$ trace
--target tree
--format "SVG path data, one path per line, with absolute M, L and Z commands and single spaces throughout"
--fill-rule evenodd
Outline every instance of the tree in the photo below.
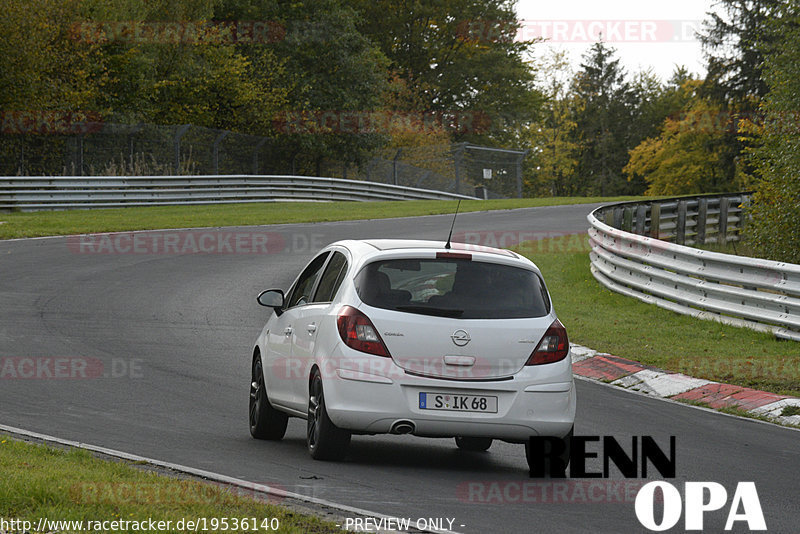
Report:
M 658 134 L 665 119 L 677 115 L 691 99 L 694 91 L 687 91 L 684 85 L 695 78 L 683 67 L 677 66 L 666 84 L 662 83 L 659 77 L 649 71 L 639 72 L 634 78 L 632 86 L 636 99 L 636 112 L 637 120 L 634 124 L 635 135 L 641 138 L 652 137 Z
M 26 3 L 15 0 L 0 0 L 0 9 L 4 15 L 0 19 L 0 109 L 7 111 L 41 111 L 48 110 L 71 111 L 98 111 L 98 102 L 108 77 L 98 46 L 81 42 L 72 36 L 72 29 L 76 21 L 85 20 L 86 15 L 80 0 L 32 0 Z
M 384 146 L 446 145 L 454 139 L 507 145 L 518 144 L 521 129 L 537 116 L 543 99 L 533 85 L 533 70 L 524 55 L 531 43 L 516 40 L 518 25 L 512 3 L 506 0 L 445 0 L 437 2 L 402 2 L 398 0 L 152 0 L 30 0 L 0 0 L 4 16 L 0 23 L 0 104 L 3 110 L 86 110 L 99 112 L 107 122 L 173 124 L 190 124 L 270 137 L 270 170 L 306 172 L 319 174 L 326 159 L 349 165 L 363 163 Z M 348 131 L 343 122 L 355 111 L 357 119 L 375 111 L 390 119 L 396 111 L 406 123 L 417 121 L 413 113 L 433 112 L 434 124 L 415 128 L 389 121 L 387 126 Z M 266 20 L 270 34 L 264 43 L 239 39 L 236 24 Z M 454 116 L 459 122 L 454 130 L 444 127 Z
M 628 160 L 628 151 L 640 141 L 633 127 L 636 117 L 637 95 L 627 80 L 619 59 L 615 58 L 615 49 L 607 47 L 602 41 L 592 46 L 585 56 L 574 82 L 573 90 L 580 103 L 580 110 L 576 116 L 578 140 L 580 144 L 580 155 L 576 175 L 576 190 L 584 194 L 615 195 L 635 192 L 623 176 L 622 170 Z
M 530 196 L 550 195 L 555 196 L 575 194 L 570 188 L 578 162 L 579 148 L 575 133 L 577 125 L 575 117 L 581 103 L 569 91 L 569 81 L 573 74 L 570 68 L 569 61 L 564 52 L 553 52 L 540 67 L 539 72 L 546 73 L 540 88 L 546 99 L 540 118 L 531 123 L 523 133 L 524 143 L 531 151 L 525 162 L 524 175 L 526 194 Z
M 678 195 L 725 191 L 733 188 L 719 164 L 725 153 L 725 135 L 731 128 L 730 118 L 719 105 L 699 95 L 700 80 L 684 82 L 679 96 L 688 100 L 681 113 L 665 118 L 659 136 L 646 139 L 630 152 L 630 160 L 623 170 L 629 179 L 644 178 L 648 185 L 647 195 Z
M 735 125 L 742 119 L 749 120 L 758 109 L 760 101 L 769 90 L 762 75 L 764 59 L 761 43 L 771 42 L 773 38 L 768 33 L 768 21 L 774 17 L 777 6 L 781 0 L 721 0 L 717 3 L 722 9 L 718 12 L 710 12 L 700 37 L 706 59 L 708 72 L 702 92 L 732 115 Z M 729 182 L 735 182 L 738 176 L 752 174 L 754 170 L 741 155 L 755 144 L 753 138 L 738 131 L 738 125 L 726 134 L 725 149 L 719 164 L 726 174 Z
M 770 21 L 768 27 L 773 37 L 760 42 L 760 49 L 765 57 L 763 71 L 764 81 L 770 90 L 760 108 L 766 114 L 758 145 L 752 152 L 750 159 L 760 174 L 750 211 L 751 219 L 746 229 L 749 242 L 766 258 L 800 264 L 800 169 L 800 118 L 797 111 L 800 107 L 800 9 L 795 2 L 785 1 L 780 4 L 777 16 Z
M 50 174 L 64 169 L 63 151 L 66 141 L 66 135 L 91 131 L 107 111 L 103 106 L 103 98 L 110 76 L 100 46 L 75 39 L 72 32 L 75 22 L 87 19 L 81 0 L 32 0 L 26 3 L 15 0 L 0 0 L 0 132 L 7 135 L 0 135 L 0 159 L 5 173 Z
M 423 105 L 418 111 L 453 113 L 463 111 L 472 112 L 489 119 L 487 132 L 477 127 L 454 132 L 456 140 L 510 145 L 518 141 L 518 132 L 527 122 L 536 118 L 543 100 L 534 85 L 534 72 L 524 56 L 532 43 L 516 40 L 519 25 L 511 2 L 503 0 L 446 0 L 435 2 L 412 2 L 397 0 L 359 0 L 354 2 L 362 16 L 359 26 L 360 31 L 377 45 L 390 62 L 389 69 L 406 81 L 416 94 L 410 97 L 409 106 Z M 488 123 L 479 121 L 482 126 Z
M 285 66 L 279 83 L 288 90 L 287 103 L 275 117 L 277 125 L 285 118 L 299 126 L 296 131 L 291 129 L 277 132 L 273 165 L 284 165 L 295 160 L 302 171 L 317 174 L 322 172 L 322 163 L 327 157 L 340 161 L 362 163 L 372 151 L 389 141 L 388 133 L 350 133 L 340 126 L 345 112 L 368 112 L 380 109 L 388 84 L 387 60 L 378 48 L 359 31 L 360 14 L 354 8 L 338 0 L 258 0 L 247 2 L 236 0 L 221 0 L 215 10 L 215 17 L 220 20 L 249 20 L 272 21 L 284 29 L 284 34 L 269 44 L 240 47 L 251 59 L 271 53 Z M 322 120 L 323 114 L 331 114 L 334 125 Z
M 707 14 L 711 19 L 704 22 L 704 31 L 700 35 L 707 63 L 708 74 L 704 86 L 704 93 L 721 103 L 730 104 L 745 111 L 752 111 L 756 103 L 767 93 L 768 88 L 762 76 L 762 67 L 764 59 L 760 43 L 764 43 L 771 38 L 765 33 L 768 20 L 772 18 L 780 0 L 719 0 L 716 4 L 721 6 L 723 12 L 711 12 Z
M 188 124 L 260 134 L 268 133 L 272 116 L 286 101 L 287 91 L 279 82 L 285 66 L 272 54 L 260 56 L 257 70 L 252 61 L 238 50 L 234 38 L 222 27 L 213 25 L 215 1 L 211 0 L 156 0 L 145 3 L 130 1 L 111 3 L 95 0 L 85 0 L 86 9 L 94 23 L 80 29 L 78 40 L 96 42 L 101 46 L 111 78 L 105 89 L 102 106 L 112 112 L 114 120 L 120 122 L 149 122 L 159 124 Z M 136 24 L 143 37 L 136 37 Z

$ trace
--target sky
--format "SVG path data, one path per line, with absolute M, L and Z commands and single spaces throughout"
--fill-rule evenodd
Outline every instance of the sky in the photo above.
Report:
M 704 77 L 705 71 L 701 45 L 694 32 L 701 29 L 707 12 L 712 10 L 714 0 L 537 0 L 518 0 L 516 8 L 522 26 L 521 37 L 549 37 L 548 43 L 534 45 L 534 56 L 546 55 L 548 47 L 567 51 L 574 69 L 579 69 L 581 57 L 596 40 L 596 35 L 602 31 L 605 42 L 617 49 L 617 54 L 628 73 L 651 69 L 665 81 L 671 76 L 676 64 L 685 66 L 693 73 Z

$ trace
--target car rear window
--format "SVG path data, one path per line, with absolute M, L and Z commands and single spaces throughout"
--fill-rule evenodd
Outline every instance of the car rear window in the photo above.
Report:
M 542 317 L 550 312 L 550 303 L 542 280 L 535 272 L 510 266 L 462 259 L 398 259 L 378 261 L 366 265 L 358 274 L 355 281 L 358 294 L 362 301 L 373 307 L 427 315 L 471 319 L 496 319 Z

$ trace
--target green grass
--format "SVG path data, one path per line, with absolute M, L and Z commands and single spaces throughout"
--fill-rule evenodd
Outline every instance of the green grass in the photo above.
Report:
M 601 351 L 692 376 L 800 397 L 800 344 L 790 341 L 780 341 L 768 334 L 688 317 L 611 292 L 595 281 L 589 269 L 588 240 L 583 234 L 525 244 L 520 250 L 540 267 L 550 290 L 556 311 L 568 330 L 571 341 Z
M 385 202 L 275 202 L 240 204 L 189 206 L 140 207 L 108 209 L 0 213 L 0 239 L 121 231 L 175 228 L 235 226 L 315 222 L 400 217 L 453 213 L 456 207 L 457 201 L 389 201 Z M 518 208 L 614 201 L 634 200 L 642 197 L 620 197 L 610 198 L 588 197 L 553 198 L 461 201 L 461 212 L 513 209 Z
M 781 412 L 781 416 L 787 416 L 785 417 L 791 416 L 800 415 L 800 407 L 796 406 L 785 406 Z
M 231 490 L 215 485 L 186 480 L 179 480 L 136 469 L 121 462 L 100 460 L 84 450 L 76 449 L 67 451 L 19 442 L 0 434 L 0 517 L 6 519 L 27 519 L 36 522 L 41 518 L 53 520 L 148 520 L 173 520 L 173 525 L 182 518 L 258 518 L 277 518 L 280 528 L 277 532 L 294 533 L 338 533 L 342 530 L 333 524 L 274 505 L 236 494 Z M 263 529 L 246 528 L 228 532 L 270 532 Z M 178 532 L 174 527 L 168 532 Z
M 776 422 L 774 419 L 764 415 L 755 413 L 739 408 L 732 406 L 718 408 L 713 408 L 707 403 L 700 401 L 689 399 L 676 399 L 676 401 L 684 404 L 706 408 L 714 410 L 731 415 L 772 423 Z M 800 429 L 800 425 L 792 424 L 794 423 L 780 422 L 784 426 Z

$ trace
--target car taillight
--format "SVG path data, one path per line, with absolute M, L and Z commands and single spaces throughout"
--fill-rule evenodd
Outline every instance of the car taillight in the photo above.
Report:
M 526 365 L 536 365 L 552 363 L 560 361 L 567 357 L 569 353 L 569 343 L 566 330 L 557 318 L 545 333 L 537 347 L 531 355 Z
M 467 253 L 447 252 L 437 252 L 436 257 L 438 259 L 453 259 L 472 260 L 472 254 Z
M 379 356 L 390 357 L 388 350 L 382 340 L 374 326 L 368 317 L 360 311 L 350 306 L 345 306 L 340 310 L 337 320 L 337 324 L 341 339 L 350 347 L 359 351 Z

